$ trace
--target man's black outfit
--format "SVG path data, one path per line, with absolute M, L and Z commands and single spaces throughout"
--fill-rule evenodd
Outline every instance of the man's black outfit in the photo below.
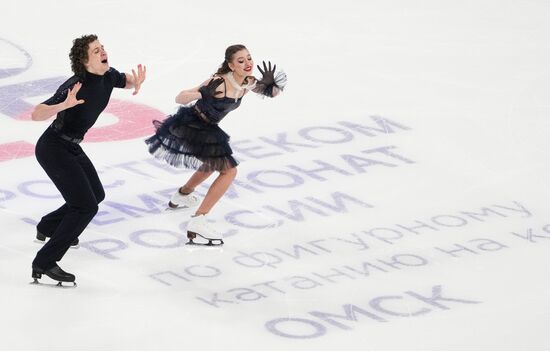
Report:
M 124 88 L 126 84 L 126 75 L 112 68 L 103 75 L 97 75 L 87 72 L 84 78 L 73 76 L 59 87 L 55 94 L 42 104 L 54 105 L 65 101 L 68 91 L 78 82 L 83 83 L 77 94 L 77 99 L 84 99 L 83 103 L 58 113 L 56 118 L 38 140 L 35 151 L 37 160 L 62 195 L 65 202 L 60 208 L 44 216 L 38 224 L 37 231 L 50 238 L 37 254 L 33 262 L 33 275 L 45 274 L 70 281 L 74 281 L 74 276 L 59 269 L 56 263 L 61 260 L 73 242 L 83 231 L 98 211 L 98 205 L 105 197 L 103 186 L 92 163 L 79 145 L 88 129 L 92 127 L 101 113 L 107 105 L 113 88 Z

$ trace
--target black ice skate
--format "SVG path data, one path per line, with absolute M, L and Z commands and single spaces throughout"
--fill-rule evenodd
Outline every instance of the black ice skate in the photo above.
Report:
M 47 238 L 51 237 L 46 235 L 38 231 L 37 232 L 35 242 L 42 244 L 44 244 L 45 243 Z M 79 247 L 79 239 L 77 238 L 72 242 L 70 247 L 74 249 L 78 249 Z
M 50 284 L 45 284 L 38 281 L 38 279 L 41 279 L 43 274 L 54 280 L 59 281 L 55 286 L 58 287 L 76 287 L 76 283 L 75 281 L 76 277 L 72 274 L 64 271 L 57 265 L 49 269 L 45 270 L 34 265 L 32 267 L 32 278 L 35 280 L 31 284 L 50 286 L 54 286 L 54 285 Z M 64 282 L 73 283 L 73 286 L 68 286 L 61 284 Z
M 211 226 L 208 224 L 207 219 L 205 215 L 199 215 L 192 217 L 188 224 L 187 229 L 187 236 L 189 240 L 188 245 L 195 245 L 218 246 L 224 244 L 222 234 L 217 231 Z M 200 241 L 193 241 L 197 239 Z

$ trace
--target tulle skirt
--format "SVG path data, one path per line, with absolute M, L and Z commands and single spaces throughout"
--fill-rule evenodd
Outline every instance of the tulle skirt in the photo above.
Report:
M 233 151 L 229 145 L 230 136 L 223 131 L 217 124 L 210 124 L 196 115 L 192 107 L 183 106 L 173 115 L 169 116 L 163 121 L 153 121 L 156 130 L 155 134 L 145 140 L 149 151 L 153 156 L 166 162 L 174 167 L 194 169 L 206 172 L 215 171 L 220 171 L 237 166 L 238 162 L 232 155 Z

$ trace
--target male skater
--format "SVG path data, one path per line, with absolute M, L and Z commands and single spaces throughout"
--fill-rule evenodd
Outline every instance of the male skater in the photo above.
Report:
M 107 53 L 96 35 L 85 35 L 74 40 L 69 56 L 74 75 L 59 87 L 53 96 L 35 107 L 31 118 L 36 121 L 41 121 L 57 115 L 54 121 L 45 131 L 37 142 L 35 151 L 37 160 L 62 195 L 65 202 L 60 208 L 44 216 L 37 226 L 37 239 L 45 241 L 46 236 L 50 238 L 38 252 L 32 263 L 32 276 L 36 282 L 44 274 L 59 282 L 75 282 L 75 275 L 66 272 L 57 265 L 72 244 L 77 244 L 80 235 L 98 211 L 98 205 L 105 197 L 103 186 L 93 165 L 79 144 L 107 105 L 113 88 L 134 88 L 133 96 L 138 93 L 146 75 L 146 68 L 138 64 L 137 73 L 132 69 L 132 74 L 121 73 L 109 65 Z

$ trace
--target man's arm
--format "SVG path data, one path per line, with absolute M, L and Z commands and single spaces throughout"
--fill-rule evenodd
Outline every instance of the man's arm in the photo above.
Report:
M 68 91 L 66 99 L 62 102 L 54 105 L 40 104 L 36 106 L 31 115 L 31 119 L 35 121 L 41 121 L 45 120 L 58 113 L 62 111 L 73 107 L 86 101 L 82 100 L 78 100 L 76 97 L 77 92 L 79 91 L 82 85 L 79 81 Z
M 135 95 L 139 92 L 141 85 L 144 81 L 146 77 L 146 67 L 139 64 L 137 68 L 138 68 L 137 73 L 133 68 L 132 70 L 132 74 L 125 73 L 126 77 L 126 84 L 125 89 L 134 89 L 133 95 Z

